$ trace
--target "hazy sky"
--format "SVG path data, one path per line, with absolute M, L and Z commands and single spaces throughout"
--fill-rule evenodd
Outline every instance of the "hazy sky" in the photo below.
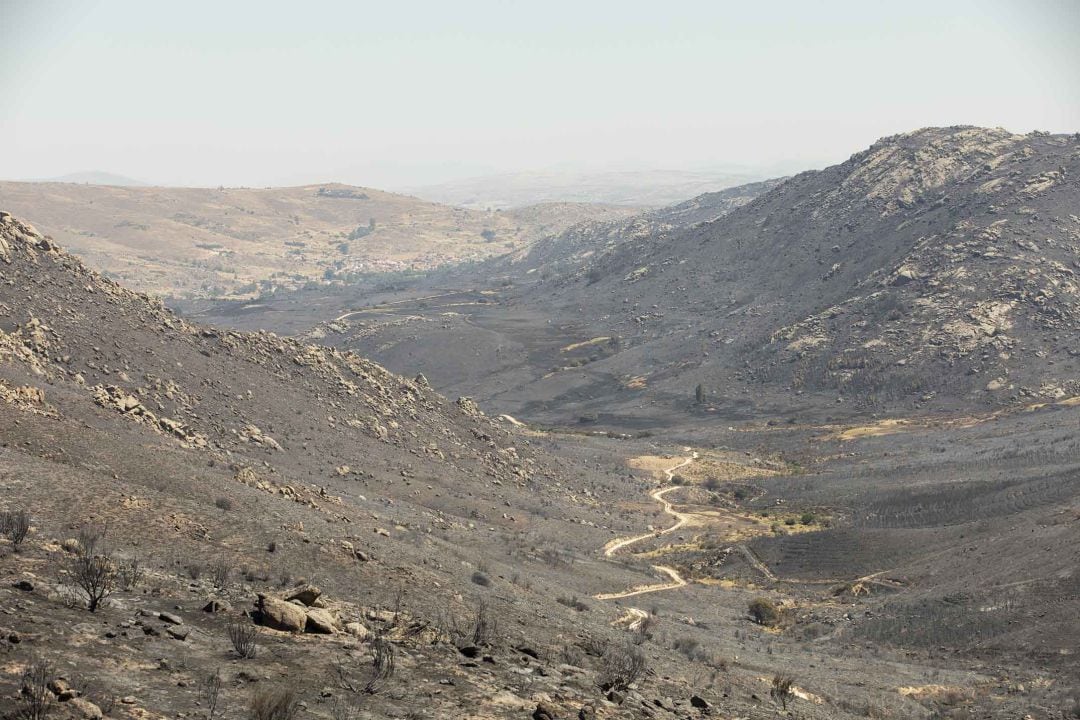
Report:
M 806 167 L 839 161 L 882 136 L 929 125 L 978 124 L 1017 130 L 1080 131 L 1080 0 L 961 0 L 738 2 L 710 0 L 480 2 L 476 1 L 208 2 L 0 0 L 0 178 L 32 178 L 99 169 L 164 184 L 267 185 L 337 180 L 373 186 L 397 187 L 485 173 L 563 166 L 576 169 L 629 168 Z

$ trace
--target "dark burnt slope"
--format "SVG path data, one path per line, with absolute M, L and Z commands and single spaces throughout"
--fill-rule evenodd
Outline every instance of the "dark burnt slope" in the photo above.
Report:
M 619 334 L 627 350 L 590 368 L 593 377 L 560 389 L 568 399 L 608 394 L 612 379 L 644 374 L 652 397 L 684 406 L 699 382 L 716 402 L 745 402 L 770 409 L 808 404 L 798 398 L 807 393 L 856 409 L 909 408 L 913 405 L 964 406 L 1078 394 L 1078 270 L 1080 259 L 1080 141 L 1077 136 L 1015 135 L 1003 130 L 960 127 L 928 129 L 884 139 L 838 166 L 801 174 L 715 222 L 616 244 L 561 280 L 534 285 L 523 301 L 564 308 L 560 314 L 590 317 L 598 334 Z

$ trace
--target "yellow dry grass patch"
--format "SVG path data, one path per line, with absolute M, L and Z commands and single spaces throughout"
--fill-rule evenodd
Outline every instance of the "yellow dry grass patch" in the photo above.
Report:
M 899 419 L 887 419 L 871 425 L 859 426 L 850 427 L 835 434 L 835 438 L 841 440 L 851 440 L 866 437 L 872 437 L 888 435 L 903 431 L 911 424 L 910 421 Z
M 943 696 L 947 694 L 964 694 L 965 690 L 958 686 L 949 686 L 937 684 L 928 684 L 930 685 L 912 686 L 903 686 L 897 688 L 897 692 L 901 695 L 907 697 L 912 697 L 917 699 L 928 698 L 935 698 Z
M 599 336 L 592 339 L 571 344 L 561 348 L 560 352 L 564 353 L 585 347 L 595 346 L 612 340 L 610 336 Z
M 637 390 L 647 388 L 647 380 L 645 376 L 635 376 L 627 379 L 622 383 L 624 389 Z
M 676 461 L 673 456 L 643 455 L 631 458 L 627 460 L 627 464 L 632 468 L 647 471 L 655 475 L 659 479 L 665 478 L 665 471 L 671 467 Z

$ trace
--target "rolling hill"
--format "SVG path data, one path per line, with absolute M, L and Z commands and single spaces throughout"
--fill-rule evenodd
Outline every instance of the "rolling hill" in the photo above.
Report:
M 588 416 L 633 427 L 694 417 L 803 416 L 979 409 L 1064 399 L 1080 394 L 1078 267 L 1080 262 L 1080 140 L 1075 136 L 956 127 L 932 128 L 883 139 L 840 165 L 795 176 L 717 219 L 674 226 L 654 224 L 645 217 L 621 223 L 579 226 L 513 257 L 514 262 L 497 261 L 478 276 L 441 287 L 446 298 L 377 305 L 349 318 L 332 341 L 367 352 L 396 368 L 422 369 L 436 386 L 475 395 L 503 411 L 560 422 Z M 447 292 L 455 288 L 488 293 L 467 303 Z M 427 352 L 428 332 L 442 352 Z M 446 351 L 448 333 L 463 343 Z
M 523 246 L 537 237 L 554 233 L 585 218 L 622 217 L 633 209 L 563 203 L 524 209 L 516 213 L 465 210 L 372 189 L 333 184 L 271 189 L 130 187 L 60 183 L 0 182 L 0 207 L 35 220 L 45 232 L 80 255 L 91 266 L 139 290 L 175 297 L 214 297 L 246 295 L 330 280 L 342 282 L 366 273 L 415 272 L 465 260 L 480 259 Z

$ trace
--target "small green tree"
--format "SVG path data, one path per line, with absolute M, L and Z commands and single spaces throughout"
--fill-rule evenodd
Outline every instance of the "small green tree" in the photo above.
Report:
M 779 608 L 768 598 L 758 597 L 751 601 L 748 608 L 750 616 L 757 624 L 769 627 L 773 627 L 779 623 L 781 617 Z

